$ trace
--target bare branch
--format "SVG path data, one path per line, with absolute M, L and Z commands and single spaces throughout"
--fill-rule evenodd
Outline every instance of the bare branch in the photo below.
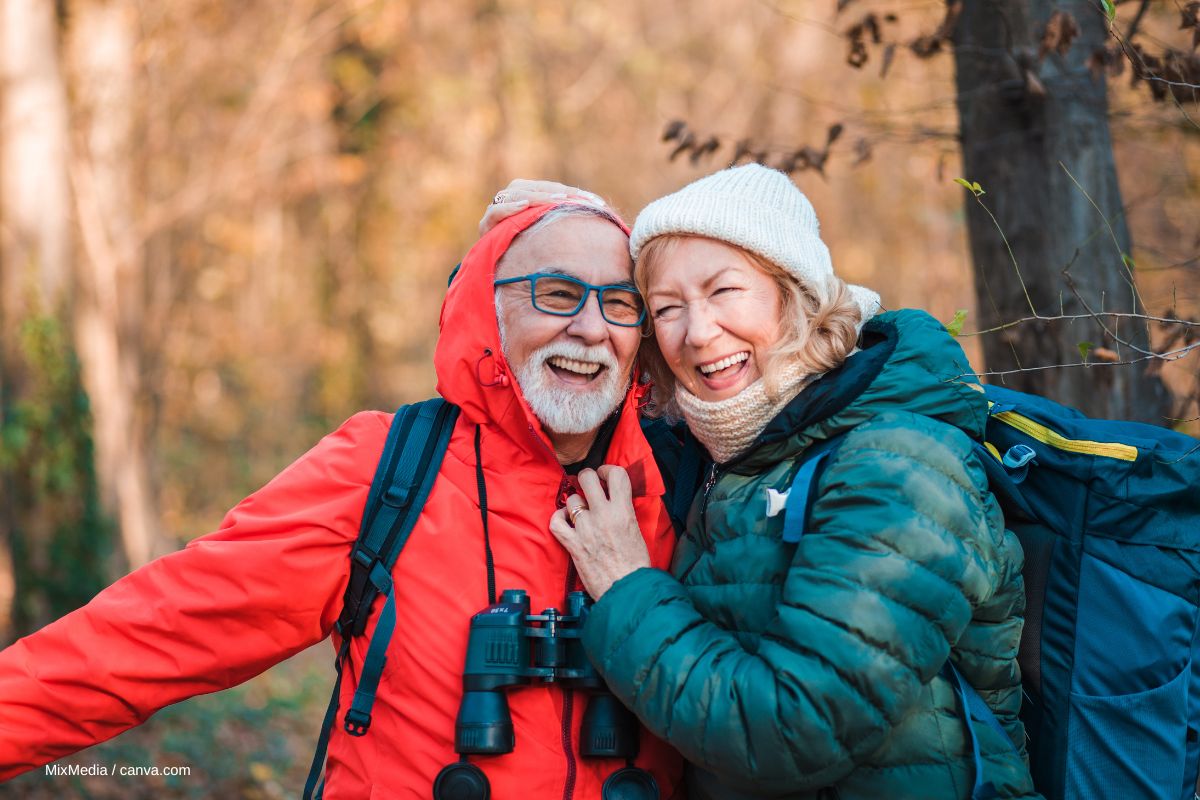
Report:
M 1105 311 L 1101 313 L 1045 315 L 1038 314 L 1011 321 L 991 328 L 957 334 L 962 337 L 983 335 L 1002 331 L 1023 324 L 1034 322 L 1070 322 L 1088 319 L 1094 319 L 1098 316 L 1118 318 L 1125 318 L 1157 323 L 1165 325 L 1177 325 L 1187 327 L 1200 328 L 1200 322 L 1196 322 L 1168 317 L 1162 317 L 1138 313 Z

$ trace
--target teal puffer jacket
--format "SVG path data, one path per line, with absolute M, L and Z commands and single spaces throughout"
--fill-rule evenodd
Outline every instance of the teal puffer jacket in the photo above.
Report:
M 583 632 L 586 650 L 615 693 L 688 759 L 691 800 L 750 798 L 969 799 L 975 775 L 961 710 L 951 685 L 938 674 L 948 656 L 984 698 L 1021 751 L 984 725 L 975 725 L 984 759 L 984 776 L 1003 798 L 1036 797 L 1025 762 L 1023 727 L 1017 718 L 1021 697 L 1017 654 L 1024 607 L 1021 551 L 990 492 L 970 440 L 982 438 L 987 408 L 961 349 L 937 321 L 920 311 L 881 314 L 863 329 L 863 349 L 799 395 L 771 422 L 747 453 L 717 468 L 708 489 L 694 503 L 671 571 L 641 569 L 620 580 L 596 603 Z M 768 490 L 788 491 L 800 456 L 812 443 L 844 434 L 818 480 L 807 532 L 797 545 L 781 541 L 783 515 L 768 516 Z

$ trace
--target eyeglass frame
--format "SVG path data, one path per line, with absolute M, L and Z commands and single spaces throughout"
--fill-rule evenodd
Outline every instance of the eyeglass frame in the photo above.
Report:
M 645 301 L 636 287 L 630 283 L 595 285 L 574 276 L 563 273 L 538 272 L 519 276 L 493 281 L 494 288 L 529 280 L 530 304 L 541 313 L 562 317 L 575 317 L 582 311 L 592 293 L 595 292 L 601 316 L 606 323 L 620 327 L 636 328 L 642 326 L 647 316 L 648 309 Z M 570 312 L 559 312 L 547 310 L 539 306 L 536 301 L 535 287 L 537 278 L 549 278 L 563 280 L 585 287 L 585 292 L 575 310 Z M 606 315 L 602 298 L 604 291 L 609 289 L 630 292 L 642 299 L 641 313 L 635 322 L 627 323 L 613 321 Z

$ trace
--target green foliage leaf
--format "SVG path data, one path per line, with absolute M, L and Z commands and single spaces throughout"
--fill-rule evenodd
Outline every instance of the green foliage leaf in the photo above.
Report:
M 1094 348 L 1094 344 L 1089 341 L 1082 341 L 1077 344 L 1077 347 L 1084 362 L 1087 362 L 1090 351 Z
M 970 181 L 964 178 L 955 178 L 954 182 L 969 190 L 977 197 L 986 194 L 979 183 Z
M 1109 22 L 1111 25 L 1115 20 L 1116 12 L 1116 8 L 1114 0 L 1100 0 L 1102 6 Z
M 1127 270 L 1133 271 L 1136 267 L 1135 263 L 1132 257 L 1125 253 L 1122 253 L 1121 255 L 1123 263 Z
M 951 321 L 945 324 L 945 328 L 952 336 L 956 336 L 960 335 L 964 323 L 968 315 L 968 310 L 964 309 L 958 309 L 955 313 Z

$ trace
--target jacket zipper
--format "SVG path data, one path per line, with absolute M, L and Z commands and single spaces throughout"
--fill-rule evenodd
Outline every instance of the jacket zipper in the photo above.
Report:
M 708 531 L 707 520 L 707 509 L 710 492 L 720 476 L 720 471 L 716 463 L 711 465 L 709 475 L 704 484 L 700 518 L 701 545 L 707 550 L 711 545 L 711 538 Z
M 573 722 L 574 690 L 564 687 L 562 722 L 562 742 L 567 768 L 563 792 L 563 800 L 571 800 L 576 783 L 577 767 L 574 751 L 572 730 Z M 574 564 L 569 561 L 566 576 L 564 597 L 576 588 L 577 574 Z M 567 482 L 564 474 L 564 484 Z
M 569 800 L 573 797 L 577 774 L 577 764 L 574 752 L 572 735 L 574 703 L 574 691 L 564 687 L 561 738 L 567 770 L 563 791 L 563 800 Z M 576 489 L 564 470 L 556 498 L 556 506 L 560 508 L 565 506 L 566 497 Z M 573 562 L 569 561 L 566 574 L 564 597 L 576 588 L 577 573 Z M 539 442 L 554 458 L 554 453 L 538 435 L 532 425 L 528 425 L 528 430 L 532 438 Z

